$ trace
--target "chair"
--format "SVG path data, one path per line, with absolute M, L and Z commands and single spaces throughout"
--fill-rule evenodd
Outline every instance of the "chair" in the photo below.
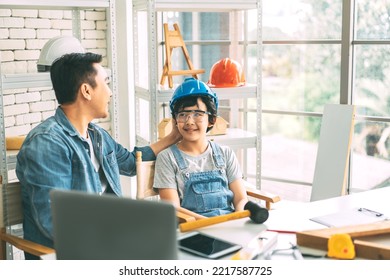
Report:
M 3 179 L 0 175 L 0 259 L 13 259 L 12 250 L 10 250 L 13 246 L 23 251 L 36 256 L 53 253 L 54 249 L 29 241 L 22 238 L 13 233 L 12 229 L 22 224 L 23 220 L 23 214 L 21 194 L 21 186 L 19 182 L 15 182 L 3 183 Z M 25 136 L 17 136 L 13 137 L 6 137 L 6 150 L 18 150 L 20 149 L 25 138 Z
M 137 150 L 136 155 L 137 181 L 137 193 L 136 195 L 137 199 L 143 199 L 155 196 L 155 197 L 159 195 L 153 190 L 154 170 L 155 161 L 142 161 L 142 152 Z M 258 190 L 252 185 L 244 180 L 244 185 L 246 189 L 248 195 L 252 200 L 256 199 L 265 201 L 267 209 L 271 209 L 271 203 L 275 203 L 280 201 L 280 197 Z M 179 220 L 179 223 L 192 221 L 195 220 L 192 216 L 177 211 L 177 215 Z
M 137 188 L 136 199 L 144 199 L 153 197 L 158 199 L 158 194 L 154 191 L 153 186 L 155 166 L 155 161 L 142 161 L 142 152 L 137 150 L 136 155 L 136 172 Z
M 36 256 L 53 253 L 54 249 L 29 241 L 15 235 L 11 231 L 11 227 L 23 223 L 23 215 L 21 199 L 21 186 L 19 182 L 15 182 L 4 184 L 2 182 L 2 177 L 0 177 L 1 182 L 0 185 L 0 259 L 7 259 L 7 246 L 12 246 Z M 11 251 L 8 254 L 8 260 L 13 258 Z

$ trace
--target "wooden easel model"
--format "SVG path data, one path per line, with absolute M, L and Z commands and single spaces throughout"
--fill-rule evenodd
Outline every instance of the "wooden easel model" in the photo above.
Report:
M 186 47 L 182 37 L 180 31 L 179 27 L 177 23 L 174 24 L 174 30 L 169 30 L 167 23 L 164 23 L 165 44 L 166 56 L 165 62 L 162 75 L 160 82 L 161 85 L 164 85 L 166 77 L 168 77 L 169 88 L 173 88 L 173 76 L 178 75 L 190 75 L 197 79 L 197 74 L 205 73 L 205 69 L 194 69 L 193 65 L 190 58 Z M 189 68 L 188 70 L 179 70 L 173 71 L 172 69 L 171 60 L 172 50 L 177 47 L 181 47 Z

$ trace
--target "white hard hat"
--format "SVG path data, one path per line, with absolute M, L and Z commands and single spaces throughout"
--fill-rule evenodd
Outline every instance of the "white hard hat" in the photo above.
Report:
M 52 38 L 46 42 L 41 51 L 39 59 L 37 65 L 38 72 L 44 72 L 49 71 L 52 63 L 58 58 L 65 54 L 70 53 L 84 53 L 85 51 L 78 39 L 72 36 L 58 36 L 53 38 Z

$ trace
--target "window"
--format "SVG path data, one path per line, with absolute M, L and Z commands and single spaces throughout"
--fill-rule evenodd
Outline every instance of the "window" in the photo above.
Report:
M 263 39 L 262 58 L 262 157 L 261 161 L 262 189 L 279 194 L 282 198 L 303 201 L 309 201 L 314 171 L 323 108 L 325 104 L 353 104 L 357 106 L 357 112 L 350 164 L 348 186 L 349 193 L 390 186 L 390 6 L 390 2 L 386 0 L 371 1 L 367 0 L 344 1 L 340 0 L 263 0 L 262 5 L 262 35 Z M 231 31 L 234 21 L 230 13 L 164 13 L 164 21 L 179 21 L 186 44 L 194 63 L 207 71 L 200 77 L 204 81 L 208 80 L 209 70 L 214 62 L 233 53 L 229 43 L 233 36 Z M 238 20 L 248 26 L 247 34 L 236 34 L 240 46 L 234 55 L 246 52 L 248 56 L 246 71 L 247 81 L 253 83 L 256 78 L 256 46 L 252 43 L 256 38 L 256 10 L 243 14 Z M 245 109 L 248 115 L 247 129 L 256 132 L 256 112 L 254 102 L 249 101 Z M 255 175 L 255 151 L 249 151 L 247 161 L 248 173 Z M 230 104 L 224 101 L 221 107 L 228 111 Z
M 390 163 L 389 159 L 390 143 L 390 93 L 389 89 L 390 59 L 390 2 L 384 1 L 298 0 L 294 1 L 280 0 L 265 0 L 263 6 L 263 45 L 263 127 L 262 188 L 275 192 L 282 191 L 281 195 L 290 199 L 305 200 L 302 196 L 307 190 L 303 186 L 309 186 L 312 180 L 321 120 L 315 112 L 322 112 L 324 104 L 329 103 L 357 104 L 357 113 L 349 174 L 349 192 L 361 191 L 390 185 Z M 356 31 L 348 38 L 342 38 L 342 29 Z M 350 18 L 342 18 L 342 10 L 353 11 Z M 341 55 L 352 55 L 352 61 Z M 346 91 L 343 84 L 352 84 Z M 351 77 L 350 82 L 340 77 Z M 350 51 L 342 52 L 343 48 Z
M 310 197 L 310 189 L 313 178 L 321 121 L 321 115 L 324 105 L 329 103 L 338 104 L 340 99 L 341 44 L 342 30 L 342 0 L 322 1 L 314 0 L 310 1 L 298 0 L 291 1 L 281 0 L 276 1 L 266 0 L 263 3 L 263 70 L 262 74 L 263 94 L 262 165 L 262 188 L 280 194 L 282 198 L 307 201 Z
M 354 150 L 351 167 L 351 182 L 350 187 L 351 191 L 357 191 L 390 186 L 390 89 L 390 2 L 385 0 L 372 1 L 364 0 L 356 0 L 355 5 L 355 32 L 353 36 L 354 78 L 353 83 L 352 100 L 358 107 L 358 114 L 355 129 L 355 135 Z

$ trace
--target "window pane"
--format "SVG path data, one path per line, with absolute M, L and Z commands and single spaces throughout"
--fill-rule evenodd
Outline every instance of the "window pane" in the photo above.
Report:
M 339 103 L 340 81 L 340 45 L 335 45 L 264 45 L 263 62 L 263 109 L 284 110 L 310 111 L 323 112 L 323 105 L 329 103 Z
M 313 178 L 319 135 L 321 118 L 315 117 L 306 117 L 286 115 L 281 115 L 263 114 L 262 119 L 263 126 L 262 141 L 262 177 L 267 177 L 304 182 L 311 184 Z
M 383 187 L 390 186 L 390 127 L 389 123 L 377 122 L 369 122 L 356 120 L 355 123 L 355 134 L 353 146 L 352 167 L 351 191 L 353 192 Z
M 295 201 L 304 202 L 309 202 L 311 194 L 311 186 L 296 184 L 291 184 L 283 182 L 284 183 L 274 181 L 266 180 L 261 180 L 261 189 L 279 196 L 283 200 Z
M 390 39 L 390 1 L 386 0 L 357 0 L 356 4 L 357 8 L 356 35 L 357 39 L 375 39 L 379 40 L 384 39 Z
M 163 21 L 168 23 L 170 29 L 173 29 L 173 23 L 178 23 L 190 57 L 195 69 L 204 69 L 206 73 L 198 75 L 198 78 L 205 82 L 208 82 L 210 70 L 214 63 L 221 59 L 227 57 L 240 61 L 243 56 L 243 50 L 242 46 L 236 46 L 232 52 L 230 41 L 231 39 L 230 13 L 208 13 L 202 12 L 198 13 L 178 12 L 165 12 L 163 15 Z M 189 69 L 182 51 L 180 48 L 174 48 L 172 54 L 172 67 L 174 70 Z M 243 40 L 243 23 L 237 27 L 241 31 L 234 33 L 240 36 L 237 40 Z M 185 77 L 183 76 L 174 76 L 174 83 L 181 83 Z M 237 22 L 242 22 L 242 12 Z M 164 51 L 161 56 L 165 59 Z M 162 48 L 163 51 L 166 49 Z
M 280 40 L 295 39 L 299 40 L 312 39 L 341 39 L 341 30 L 342 0 L 263 0 L 263 40 Z M 252 16 L 252 21 L 256 19 Z
M 374 45 L 355 46 L 356 73 L 354 99 L 354 103 L 359 106 L 358 114 L 377 116 L 386 116 L 390 117 L 390 48 L 389 44 L 382 46 Z
M 229 13 L 209 13 L 201 12 L 196 15 L 192 13 L 186 12 L 180 13 L 168 13 L 168 23 L 179 22 L 179 26 L 184 40 L 229 40 Z

